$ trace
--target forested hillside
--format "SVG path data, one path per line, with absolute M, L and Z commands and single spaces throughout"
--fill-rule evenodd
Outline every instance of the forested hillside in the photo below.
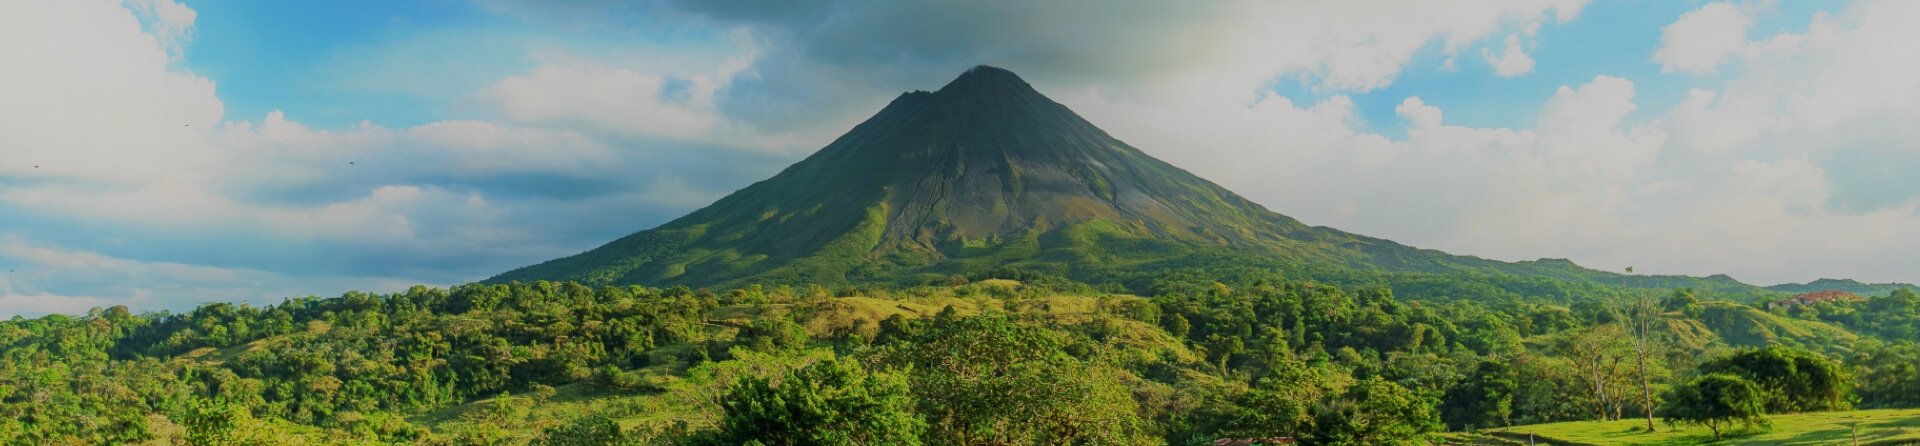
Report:
M 1200 274 L 1172 274 L 1150 284 L 1150 296 L 1112 294 L 1062 279 L 1005 272 L 900 288 L 751 287 L 727 290 L 589 286 L 545 282 L 293 299 L 267 307 L 211 303 L 186 313 L 131 313 L 124 307 L 0 322 L 0 444 L 803 444 L 1199 444 L 1222 438 L 1292 437 L 1315 444 L 1422 443 L 1437 432 L 1556 421 L 1643 418 L 1655 410 L 1681 423 L 1753 422 L 1755 417 L 1695 421 L 1684 415 L 1703 389 L 1747 388 L 1754 397 L 1753 415 L 1855 407 L 1920 407 L 1920 297 L 1906 290 L 1857 301 L 1765 311 L 1753 303 L 1687 290 L 1618 290 L 1542 282 L 1539 295 L 1458 277 L 1420 275 L 1377 286 L 1296 281 L 1277 276 L 1220 280 Z M 1551 293 L 1581 288 L 1578 299 Z
M 1849 279 L 1822 279 L 1806 283 L 1790 283 L 1766 287 L 1771 290 L 1798 294 L 1803 293 L 1828 290 L 1843 291 L 1863 295 L 1883 295 L 1900 289 L 1917 290 L 1914 285 L 1902 283 L 1865 283 Z

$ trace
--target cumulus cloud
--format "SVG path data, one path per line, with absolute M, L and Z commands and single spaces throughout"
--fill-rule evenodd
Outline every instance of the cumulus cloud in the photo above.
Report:
M 654 136 L 686 140 L 705 140 L 728 122 L 714 109 L 714 96 L 751 60 L 742 58 L 731 60 L 716 73 L 677 80 L 629 69 L 588 66 L 577 64 L 540 66 L 527 75 L 509 77 L 483 89 L 477 96 L 481 103 L 497 108 L 515 121 L 596 130 L 609 133 L 639 136 Z
M 1714 72 L 1718 66 L 1732 58 L 1745 49 L 1747 29 L 1752 23 L 1751 17 L 1734 4 L 1726 2 L 1715 2 L 1683 15 L 1676 21 L 1663 29 L 1661 37 L 1662 45 L 1653 58 L 1660 63 L 1664 72 L 1683 72 L 1693 74 L 1706 74 Z
M 396 129 L 368 122 L 341 128 L 312 128 L 279 111 L 256 117 L 227 118 L 211 81 L 173 63 L 197 13 L 171 0 L 143 0 L 123 4 L 109 1 L 5 2 L 0 17 L 38 17 L 0 28 L 0 58 L 0 145 L 8 148 L 0 167 L 0 221 L 0 261 L 10 269 L 0 285 L 0 306 L 13 313 L 69 311 L 116 303 L 173 310 L 195 302 L 336 293 L 351 287 L 387 292 L 415 283 L 446 285 L 474 280 L 517 266 L 576 251 L 679 214 L 792 161 L 791 154 L 753 149 L 775 138 L 743 130 L 714 112 L 714 96 L 750 61 L 752 53 L 711 59 L 712 65 L 687 74 L 687 64 L 652 72 L 623 67 L 650 63 L 632 52 L 617 62 L 579 62 L 563 54 L 547 53 L 540 67 L 472 93 L 468 104 L 481 119 L 451 119 Z
M 1405 137 L 1392 138 L 1366 131 L 1339 95 L 1311 105 L 1268 96 L 1248 106 L 1226 103 L 1162 110 L 1131 98 L 1073 93 L 1062 98 L 1099 124 L 1148 151 L 1303 220 L 1433 248 L 1509 260 L 1562 256 L 1608 270 L 1634 265 L 1642 272 L 1698 274 L 1730 273 L 1742 280 L 1772 283 L 1838 276 L 1883 281 L 1914 281 L 1911 252 L 1920 248 L 1920 193 L 1905 166 L 1920 165 L 1920 85 L 1920 59 L 1899 48 L 1920 38 L 1920 6 L 1898 1 L 1866 1 L 1833 15 L 1815 15 L 1804 33 L 1743 37 L 1729 56 L 1745 62 L 1720 88 L 1696 88 L 1648 122 L 1633 118 L 1639 108 L 1634 80 L 1602 74 L 1582 84 L 1562 86 L 1536 111 L 1533 128 L 1484 128 L 1450 124 L 1443 109 L 1413 96 L 1394 109 L 1404 124 Z
M 1307 221 L 1453 251 L 1511 259 L 1581 255 L 1619 234 L 1601 229 L 1631 227 L 1607 205 L 1628 199 L 1630 186 L 1655 159 L 1665 136 L 1656 128 L 1624 125 L 1623 117 L 1634 108 L 1632 82 L 1602 75 L 1583 85 L 1562 87 L 1539 111 L 1537 129 L 1474 128 L 1446 124 L 1443 110 L 1413 96 L 1394 109 L 1406 123 L 1406 137 L 1399 140 L 1360 130 L 1349 99 L 1338 96 L 1310 106 L 1297 106 L 1285 98 L 1268 97 L 1250 108 L 1216 107 L 1188 109 L 1162 114 L 1144 106 L 1133 107 L 1104 98 L 1076 98 L 1077 110 L 1089 110 L 1096 122 L 1119 131 L 1123 137 L 1155 155 L 1200 173 L 1271 207 Z M 1149 124 L 1173 116 L 1188 116 L 1172 122 Z
M 193 74 L 169 69 L 168 51 L 161 39 L 142 31 L 140 20 L 113 1 L 26 1 L 0 3 L 0 17 L 32 17 L 36 20 L 15 20 L 0 28 L 0 57 L 8 68 L 0 71 L 0 135 L 4 135 L 8 158 L 0 163 L 0 176 L 47 179 L 62 178 L 115 182 L 136 181 L 167 175 L 167 167 L 208 160 L 209 151 L 201 136 L 222 117 L 222 103 L 213 95 L 214 82 Z
M 1711 238 L 1731 251 L 1744 251 L 1752 264 L 1740 268 L 1800 280 L 1817 273 L 1829 276 L 1860 275 L 1881 280 L 1913 280 L 1911 252 L 1920 245 L 1920 217 L 1914 214 L 1920 195 L 1905 167 L 1920 164 L 1920 130 L 1910 124 L 1920 119 L 1920 58 L 1905 50 L 1905 43 L 1919 38 L 1920 5 L 1896 1 L 1862 1 L 1836 14 L 1817 14 L 1803 32 L 1748 38 L 1736 43 L 1744 65 L 1718 90 L 1697 89 L 1660 120 L 1676 138 L 1672 146 L 1678 166 L 1735 166 L 1717 187 L 1701 187 L 1698 204 L 1715 208 L 1692 216 L 1703 224 L 1716 224 L 1744 238 Z
M 1886 206 L 1897 206 L 1920 195 L 1920 190 L 1905 186 L 1899 175 L 1872 165 L 1899 165 L 1913 159 L 1920 130 L 1909 124 L 1920 117 L 1920 57 L 1905 56 L 1904 42 L 1920 39 L 1920 31 L 1909 25 L 1920 18 L 1920 8 L 1904 2 L 1861 2 L 1837 15 L 1817 15 L 1803 33 L 1778 35 L 1742 42 L 1743 47 L 1766 49 L 1746 52 L 1748 64 L 1718 90 L 1698 89 L 1662 118 L 1692 156 L 1708 159 L 1804 159 L 1846 175 L 1833 175 L 1835 210 L 1869 211 Z
M 134 11 L 144 17 L 145 21 L 152 30 L 150 34 L 158 38 L 174 59 L 178 59 L 187 36 L 197 18 L 197 13 L 192 9 L 172 0 L 129 0 L 124 3 Z
M 1513 77 L 1527 74 L 1534 71 L 1534 61 L 1525 51 L 1522 46 L 1518 35 L 1506 38 L 1504 50 L 1497 54 L 1488 49 L 1482 49 L 1482 56 L 1499 77 Z

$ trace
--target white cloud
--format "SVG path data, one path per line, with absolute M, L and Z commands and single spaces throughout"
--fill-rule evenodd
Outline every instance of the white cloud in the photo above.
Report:
M 1663 72 L 1683 72 L 1693 74 L 1706 74 L 1714 72 L 1719 65 L 1733 58 L 1746 49 L 1747 28 L 1751 26 L 1752 18 L 1738 6 L 1725 2 L 1715 2 L 1683 15 L 1673 23 L 1663 29 L 1661 39 L 1662 45 L 1653 58 L 1661 64 Z
M 1633 81 L 1602 75 L 1582 85 L 1562 87 L 1541 107 L 1533 129 L 1477 128 L 1447 124 L 1444 111 L 1416 97 L 1404 100 L 1394 111 L 1406 122 L 1406 137 L 1397 140 L 1358 130 L 1348 101 L 1340 97 L 1310 106 L 1298 106 L 1283 98 L 1269 97 L 1250 107 L 1218 106 L 1164 110 L 1100 95 L 1064 95 L 1067 103 L 1141 148 L 1302 220 L 1448 251 L 1511 260 L 1561 256 L 1609 270 L 1635 264 L 1642 273 L 1726 274 L 1761 282 L 1803 281 L 1819 277 L 1853 277 L 1874 280 L 1911 280 L 1912 263 L 1904 253 L 1920 247 L 1919 199 L 1857 215 L 1829 211 L 1835 180 L 1804 151 L 1785 158 L 1736 160 L 1703 155 L 1690 144 L 1718 137 L 1730 152 L 1751 151 L 1763 135 L 1745 135 L 1758 126 L 1734 126 L 1713 107 L 1729 101 L 1699 90 L 1654 123 L 1633 123 L 1627 119 L 1637 107 Z M 1718 128 L 1738 129 L 1741 135 L 1717 136 Z
M 1911 252 L 1920 247 L 1920 187 L 1913 187 L 1906 167 L 1920 161 L 1920 106 L 1920 55 L 1909 50 L 1909 42 L 1920 41 L 1920 5 L 1899 1 L 1861 1 L 1837 14 L 1817 14 L 1804 32 L 1738 41 L 1738 56 L 1747 63 L 1718 91 L 1696 90 L 1660 120 L 1675 136 L 1672 153 L 1685 155 L 1674 160 L 1677 167 L 1733 166 L 1715 187 L 1700 187 L 1696 225 L 1717 227 L 1737 236 L 1701 237 L 1704 243 L 1722 243 L 1729 254 L 1753 264 L 1735 264 L 1738 268 L 1769 276 L 1802 280 L 1820 276 L 1862 276 L 1869 279 L 1914 281 Z
M 1221 12 L 1223 25 L 1197 39 L 1213 39 L 1170 48 L 1164 57 L 1179 66 L 1237 67 L 1244 79 L 1225 85 L 1252 90 L 1274 76 L 1302 72 L 1311 74 L 1322 87 L 1334 90 L 1368 91 L 1386 86 L 1410 63 L 1415 52 L 1437 40 L 1450 55 L 1504 29 L 1533 27 L 1550 17 L 1564 22 L 1576 16 L 1584 1 L 1565 2 L 1476 2 L 1464 4 L 1409 3 L 1390 8 L 1367 7 L 1348 3 L 1287 3 L 1255 2 L 1241 3 Z M 1225 46 L 1226 51 L 1181 54 L 1185 49 L 1212 45 Z M 1161 36 L 1178 40 L 1195 37 Z
M 172 58 L 176 60 L 180 57 L 182 48 L 197 18 L 197 13 L 193 9 L 172 0 L 125 0 L 125 4 L 133 11 L 142 16 L 152 29 L 151 34 L 157 37 L 168 50 Z
M 11 1 L 0 3 L 0 17 L 31 17 L 35 20 L 12 20 L 0 30 L 0 62 L 8 68 L 0 71 L 0 134 L 7 148 L 7 159 L 0 162 L 0 175 L 28 178 L 63 178 L 118 182 L 137 181 L 168 175 L 171 168 L 206 161 L 210 152 L 201 135 L 219 121 L 223 106 L 213 94 L 214 83 L 191 73 L 169 70 L 169 55 L 159 39 L 144 32 L 134 14 L 110 1 Z
M 1583 183 L 1591 179 L 1618 181 L 1627 180 L 1653 164 L 1666 137 L 1662 130 L 1644 127 L 1621 129 L 1625 117 L 1638 107 L 1633 103 L 1635 92 L 1633 83 L 1623 78 L 1600 76 L 1576 90 L 1562 85 L 1543 107 L 1537 124 L 1545 154 L 1553 160 L 1551 173 L 1560 181 Z
M 713 80 L 684 86 L 684 97 L 672 99 L 667 78 L 626 69 L 608 69 L 584 66 L 550 65 L 537 68 L 527 75 L 510 77 L 488 87 L 479 94 L 480 100 L 501 110 L 513 120 L 530 123 L 588 128 L 624 134 L 693 139 L 710 133 L 724 121 L 712 108 Z
M 1444 113 L 1440 108 L 1426 104 L 1423 100 L 1417 97 L 1407 97 L 1395 109 L 1397 115 L 1408 121 L 1411 130 L 1423 130 L 1433 128 L 1442 124 Z
M 1805 157 L 1819 161 L 1841 152 L 1866 151 L 1888 156 L 1910 151 L 1920 130 L 1909 124 L 1920 117 L 1920 57 L 1907 50 L 1908 43 L 1920 38 L 1920 28 L 1910 25 L 1920 19 L 1920 6 L 1908 2 L 1862 1 L 1837 16 L 1817 14 L 1805 33 L 1780 35 L 1741 43 L 1748 66 L 1717 90 L 1697 89 L 1662 120 L 1682 138 L 1683 147 L 1710 156 L 1776 159 Z
M 1487 49 L 1482 49 L 1482 56 L 1500 77 L 1514 77 L 1534 72 L 1534 60 L 1523 50 L 1518 34 L 1506 38 L 1504 50 L 1497 55 Z
M 1676 138 L 1676 147 L 1712 156 L 1724 155 L 1754 141 L 1770 128 L 1779 124 L 1763 104 L 1753 102 L 1757 98 L 1753 96 L 1743 96 L 1724 98 L 1714 91 L 1703 89 L 1692 89 L 1683 101 L 1667 112 L 1663 120 Z
M 1611 75 L 1560 88 L 1540 109 L 1533 129 L 1474 128 L 1445 123 L 1445 111 L 1418 98 L 1407 98 L 1394 111 L 1406 124 L 1405 137 L 1391 139 L 1362 130 L 1339 97 L 1312 106 L 1269 97 L 1246 106 L 1225 102 L 1164 109 L 1138 99 L 1079 92 L 1058 96 L 1101 126 L 1150 152 L 1303 220 L 1433 248 L 1510 260 L 1561 256 L 1608 270 L 1634 265 L 1643 273 L 1728 274 L 1762 283 L 1845 277 L 1879 281 L 1917 281 L 1912 253 L 1920 247 L 1920 193 L 1907 168 L 1920 160 L 1920 65 L 1920 54 L 1905 50 L 1907 42 L 1920 41 L 1920 4 L 1865 0 L 1836 15 L 1816 15 L 1806 32 L 1742 39 L 1716 66 L 1737 58 L 1745 64 L 1720 88 L 1695 90 L 1651 122 L 1635 122 L 1635 84 Z

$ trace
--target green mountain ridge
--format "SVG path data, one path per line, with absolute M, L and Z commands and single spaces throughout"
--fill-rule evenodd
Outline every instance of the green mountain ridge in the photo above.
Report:
M 1911 284 L 1901 283 L 1865 283 L 1850 279 L 1840 279 L 1823 278 L 1805 283 L 1791 283 L 1774 285 L 1765 288 L 1771 290 L 1795 294 L 1826 290 L 1839 290 L 1865 296 L 1884 295 L 1896 290 L 1904 289 L 1920 291 L 1920 287 Z
M 546 280 L 604 284 L 680 285 L 723 288 L 754 284 L 908 284 L 1009 269 L 1099 284 L 1137 285 L 1155 272 L 1191 267 L 1254 266 L 1325 279 L 1403 273 L 1460 273 L 1520 276 L 1649 288 L 1689 287 L 1743 293 L 1769 292 L 1725 277 L 1635 276 L 1586 269 L 1564 260 L 1504 262 L 1447 253 L 1301 223 L 1130 146 L 1038 92 L 1011 71 L 979 65 L 937 91 L 905 93 L 823 149 L 775 175 L 680 218 L 582 253 L 510 271 L 486 280 L 490 283 Z

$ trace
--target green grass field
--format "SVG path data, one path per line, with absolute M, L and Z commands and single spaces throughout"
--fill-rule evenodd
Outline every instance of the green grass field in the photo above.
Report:
M 1777 415 L 1769 417 L 1772 426 L 1748 429 L 1736 427 L 1726 432 L 1726 438 L 1716 443 L 1710 430 L 1704 427 L 1674 427 L 1658 422 L 1654 433 L 1645 432 L 1645 420 L 1627 420 L 1603 422 L 1571 422 L 1518 426 L 1509 429 L 1447 435 L 1454 442 L 1470 444 L 1526 444 L 1530 433 L 1540 445 L 1676 445 L 1711 444 L 1768 445 L 1854 445 L 1853 425 L 1858 425 L 1858 445 L 1920 445 L 1920 409 L 1883 409 L 1873 410 Z

